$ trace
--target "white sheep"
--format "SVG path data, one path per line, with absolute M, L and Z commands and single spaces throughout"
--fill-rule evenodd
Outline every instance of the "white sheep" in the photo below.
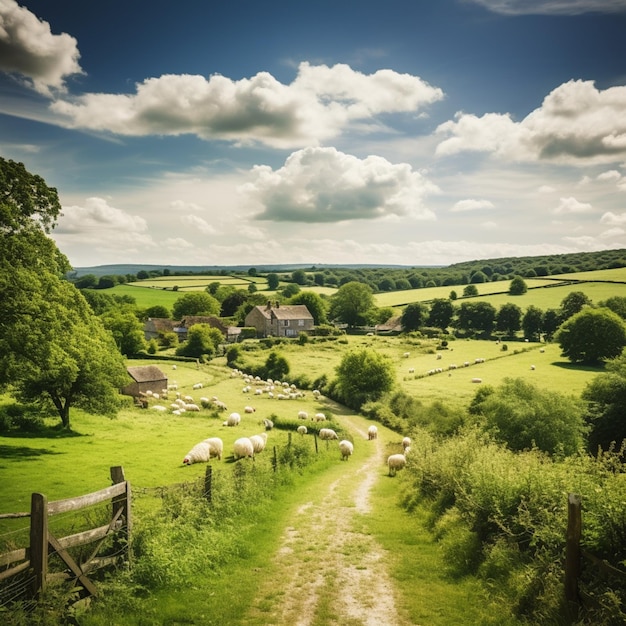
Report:
M 410 369 L 409 367 L 408 373 L 412 374 L 415 373 L 415 369 L 416 368 L 412 367 Z
M 254 407 L 250 406 L 245 406 L 244 408 L 244 412 L 248 414 L 254 413 L 256 409 Z
M 209 444 L 204 441 L 195 445 L 185 456 L 183 460 L 183 464 L 190 465 L 196 463 L 204 462 L 208 462 L 210 458 L 210 448 Z
M 223 451 L 223 442 L 221 438 L 216 437 L 212 437 L 207 439 L 202 443 L 205 443 L 209 446 L 210 456 L 217 457 L 219 461 L 222 459 Z
M 255 454 L 259 453 L 263 451 L 266 445 L 267 441 L 267 435 L 264 431 L 263 433 L 251 436 L 249 438 L 253 445 L 254 452 Z
M 325 421 L 326 420 L 326 416 L 325 414 L 320 412 L 315 414 L 315 420 L 319 422 L 321 421 Z
M 304 435 L 308 433 L 307 428 L 305 425 L 301 425 L 297 427 L 297 432 L 302 435 Z
M 321 393 L 318 389 L 314 389 L 312 393 L 313 393 L 313 395 L 316 399 L 320 397 Z
M 184 408 L 188 411 L 197 412 L 201 411 L 200 410 L 200 408 L 197 404 L 191 403 L 187 404 L 186 403 Z
M 198 390 L 203 388 L 203 383 L 199 383 L 201 382 L 193 384 L 192 388 L 195 390 Z
M 470 381 L 473 383 L 482 383 L 482 379 L 480 378 L 475 377 Z
M 266 430 L 272 430 L 274 426 L 274 424 L 272 420 L 268 419 L 264 419 L 263 422 L 263 424 Z
M 298 419 L 305 420 L 309 419 L 308 418 L 308 412 L 302 410 L 298 412 Z
M 233 445 L 233 453 L 235 460 L 248 457 L 254 458 L 254 447 L 252 442 L 249 437 L 244 437 L 236 440 Z
M 404 454 L 393 454 L 388 457 L 387 461 L 389 476 L 395 476 L 397 470 L 404 468 L 406 464 L 406 458 Z
M 212 402 L 217 411 L 225 411 L 227 410 L 227 406 L 224 402 L 219 400 L 216 400 Z
M 410 352 L 404 352 L 403 355 L 404 358 L 409 358 L 410 356 Z
M 150 408 L 159 412 L 165 412 L 168 410 L 167 407 L 160 405 L 154 405 Z
M 241 417 L 239 413 L 235 412 L 234 412 L 229 415 L 228 419 L 224 422 L 224 425 L 231 427 L 237 426 L 240 422 L 241 421 Z
M 339 448 L 342 456 L 342 460 L 347 460 L 353 452 L 354 448 L 353 443 L 347 440 L 343 440 L 339 442 Z
M 193 403 L 195 402 L 193 397 L 189 395 L 186 395 L 181 398 L 187 403 Z
M 370 425 L 368 429 L 368 439 L 371 440 L 377 439 L 378 430 L 376 426 L 374 425 Z
M 409 446 L 411 445 L 411 441 L 410 437 L 407 436 L 403 438 L 402 443 L 403 448 L 405 449 Z
M 202 397 L 199 399 L 200 405 L 201 407 L 206 409 L 210 407 L 212 403 L 207 397 Z
M 338 439 L 338 436 L 336 432 L 332 429 L 326 428 L 322 428 L 319 432 L 319 438 L 323 440 L 331 440 Z

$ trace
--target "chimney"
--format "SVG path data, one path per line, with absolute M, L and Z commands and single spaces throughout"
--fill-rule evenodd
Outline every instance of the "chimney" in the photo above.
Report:
M 280 306 L 280 305 L 279 301 L 276 301 L 275 306 L 277 308 L 281 307 Z
M 266 310 L 271 310 L 272 306 L 271 308 L 271 301 L 269 300 L 267 301 Z

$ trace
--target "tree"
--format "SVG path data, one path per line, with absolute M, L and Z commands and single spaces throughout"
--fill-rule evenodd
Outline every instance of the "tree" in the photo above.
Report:
M 284 356 L 272 350 L 268 356 L 265 363 L 265 378 L 270 378 L 276 380 L 281 380 L 289 373 L 290 369 L 289 363 Z
M 554 340 L 560 345 L 563 355 L 573 362 L 595 365 L 605 360 L 614 358 L 620 355 L 626 343 L 626 326 L 624 322 L 616 313 L 606 308 L 585 308 L 562 324 L 555 335 Z
M 583 436 L 585 431 L 582 408 L 573 398 L 556 392 L 541 389 L 522 379 L 506 378 L 500 387 L 482 397 L 481 401 L 472 403 L 474 412 L 482 415 L 485 429 L 497 440 L 504 443 L 511 449 L 517 451 L 529 450 L 534 447 L 551 454 L 562 453 L 569 455 L 577 453 L 583 445 Z
M 336 369 L 336 377 L 333 387 L 339 399 L 347 406 L 356 410 L 360 409 L 364 403 L 377 400 L 385 393 L 392 389 L 395 379 L 395 373 L 393 365 L 389 358 L 373 350 L 366 349 L 348 351 L 344 356 L 340 364 Z
M 22 164 L 0 159 L 0 232 L 2 239 L 0 252 L 0 381 L 11 386 L 11 393 L 20 401 L 36 403 L 43 408 L 55 408 L 65 428 L 70 429 L 70 409 L 74 406 L 112 416 L 119 406 L 119 389 L 128 380 L 123 360 L 112 339 L 79 291 L 61 278 L 70 268 L 68 261 L 47 235 L 54 226 L 60 207 L 56 190 L 47 186 L 41 177 L 29 173 Z
M 466 286 L 465 286 L 462 293 L 463 297 L 473 297 L 478 295 L 478 290 L 475 284 L 470 284 Z
M 522 326 L 524 337 L 525 338 L 531 341 L 536 341 L 540 338 L 543 322 L 543 311 L 534 305 L 529 305 L 522 317 Z
M 268 289 L 273 291 L 277 289 L 279 284 L 279 278 L 278 274 L 275 273 L 271 273 L 267 275 L 267 281 Z
M 215 355 L 220 344 L 224 341 L 224 337 L 222 333 L 219 329 L 213 327 L 208 324 L 201 323 L 192 325 L 188 330 L 187 337 L 187 341 L 180 346 L 176 351 L 176 355 L 199 358 L 206 355 L 212 357 Z
M 424 326 L 428 317 L 428 308 L 423 304 L 418 302 L 407 305 L 404 310 L 401 317 L 401 324 L 404 332 L 410 332 L 419 330 L 423 326 Z
M 584 306 L 591 304 L 591 301 L 585 293 L 576 290 L 575 292 L 571 292 L 566 296 L 563 299 L 560 306 L 560 318 L 561 322 L 565 321 L 582 310 Z
M 237 290 L 232 292 L 222 300 L 220 314 L 223 317 L 227 317 L 234 316 L 237 310 L 243 303 L 247 301 L 248 294 L 242 290 Z
M 588 448 L 591 453 L 597 452 L 598 447 L 607 450 L 614 444 L 619 450 L 626 438 L 626 354 L 615 359 L 607 361 L 605 372 L 597 375 L 585 388 L 581 395 L 582 399 L 587 402 L 586 420 L 590 429 L 588 437 Z
M 599 302 L 598 305 L 600 307 L 604 307 L 608 308 L 617 314 L 623 319 L 626 320 L 626 297 L 620 296 L 613 296 L 604 301 Z
M 510 284 L 508 294 L 511 295 L 522 295 L 526 293 L 528 288 L 526 283 L 521 276 L 517 276 L 512 279 Z
M 560 322 L 560 312 L 555 309 L 549 309 L 544 312 L 543 316 L 542 325 L 542 329 L 545 334 L 547 340 L 552 340 L 553 337 L 559 326 Z
M 342 285 L 331 298 L 330 314 L 331 318 L 347 324 L 351 327 L 367 323 L 367 317 L 369 312 L 374 306 L 374 301 L 372 291 L 369 286 L 357 281 L 351 281 Z
M 506 303 L 501 306 L 496 315 L 496 327 L 498 331 L 504 332 L 508 335 L 514 335 L 521 327 L 522 312 L 520 307 L 513 303 Z
M 282 293 L 285 298 L 289 298 L 296 295 L 300 292 L 300 287 L 295 283 L 288 284 L 282 289 Z
M 220 311 L 220 303 L 216 298 L 205 292 L 191 292 L 185 294 L 176 300 L 173 306 L 173 315 L 175 319 L 181 319 L 185 316 L 200 315 L 219 315 Z
M 257 269 L 253 267 L 252 267 L 248 269 L 248 276 L 255 277 L 257 276 Z
M 496 317 L 496 310 L 494 306 L 487 302 L 483 301 L 477 302 L 465 302 L 460 305 L 458 312 L 458 325 L 459 329 L 471 332 L 479 332 L 489 335 L 493 329 Z
M 327 314 L 327 307 L 323 299 L 317 293 L 310 291 L 303 291 L 289 299 L 289 304 L 300 305 L 305 305 L 313 317 L 314 325 L 326 324 L 328 323 Z
M 449 299 L 440 298 L 432 300 L 427 325 L 439 328 L 444 331 L 450 326 L 454 313 L 454 306 Z
M 144 319 L 151 318 L 155 318 L 168 319 L 171 314 L 168 308 L 162 305 L 154 305 L 144 310 L 142 316 Z
M 301 285 L 305 285 L 307 282 L 307 276 L 305 270 L 299 269 L 292 272 L 291 277 L 294 283 Z
M 108 311 L 100 317 L 104 326 L 112 335 L 121 353 L 127 357 L 140 352 L 146 348 L 146 343 L 144 335 L 143 325 L 137 318 L 133 312 L 129 310 L 121 310 L 117 309 Z

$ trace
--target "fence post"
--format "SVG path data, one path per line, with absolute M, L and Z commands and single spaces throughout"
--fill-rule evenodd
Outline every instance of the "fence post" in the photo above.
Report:
M 278 468 L 277 448 L 276 446 L 273 446 L 273 456 L 272 461 L 273 471 L 276 472 Z
M 314 437 L 315 451 L 317 455 L 318 453 L 318 437 L 316 433 L 314 433 Z
M 125 480 L 124 468 L 120 466 L 114 466 L 110 468 L 110 476 L 113 483 L 116 484 L 126 482 L 126 488 L 125 493 L 112 499 L 112 517 L 114 517 L 121 508 L 121 516 L 125 521 L 126 528 L 125 537 L 125 546 L 127 553 L 127 559 L 130 564 L 132 553 L 130 546 L 131 540 L 132 521 L 131 512 L 131 490 L 129 482 Z M 118 541 L 118 546 L 121 547 Z
M 568 496 L 568 522 L 566 540 L 565 571 L 565 597 L 568 610 L 573 618 L 576 619 L 578 612 L 578 580 L 581 570 L 581 553 L 580 548 L 581 526 L 581 496 L 570 493 Z
M 35 597 L 46 591 L 46 580 L 48 565 L 48 514 L 47 507 L 48 505 L 46 496 L 39 493 L 31 493 L 31 500 L 30 543 L 30 564 L 34 572 L 34 583 L 33 593 Z
M 204 485 L 204 494 L 205 498 L 210 505 L 212 501 L 212 466 L 209 464 L 206 468 L 205 474 Z

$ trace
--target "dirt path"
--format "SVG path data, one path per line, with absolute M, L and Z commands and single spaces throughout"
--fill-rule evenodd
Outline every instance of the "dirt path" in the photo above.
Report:
M 265 580 L 249 614 L 250 623 L 297 626 L 307 626 L 315 624 L 332 624 L 384 626 L 399 626 L 408 623 L 397 614 L 393 586 L 386 567 L 384 551 L 363 528 L 362 517 L 370 512 L 369 493 L 376 481 L 384 472 L 384 445 L 380 440 L 370 441 L 358 421 L 347 419 L 357 445 L 371 445 L 376 451 L 363 462 L 356 461 L 352 458 L 346 461 L 341 476 L 332 482 L 321 485 L 317 496 L 299 507 L 290 520 L 282 536 L 280 549 L 272 557 L 282 588 L 278 589 L 276 580 Z

